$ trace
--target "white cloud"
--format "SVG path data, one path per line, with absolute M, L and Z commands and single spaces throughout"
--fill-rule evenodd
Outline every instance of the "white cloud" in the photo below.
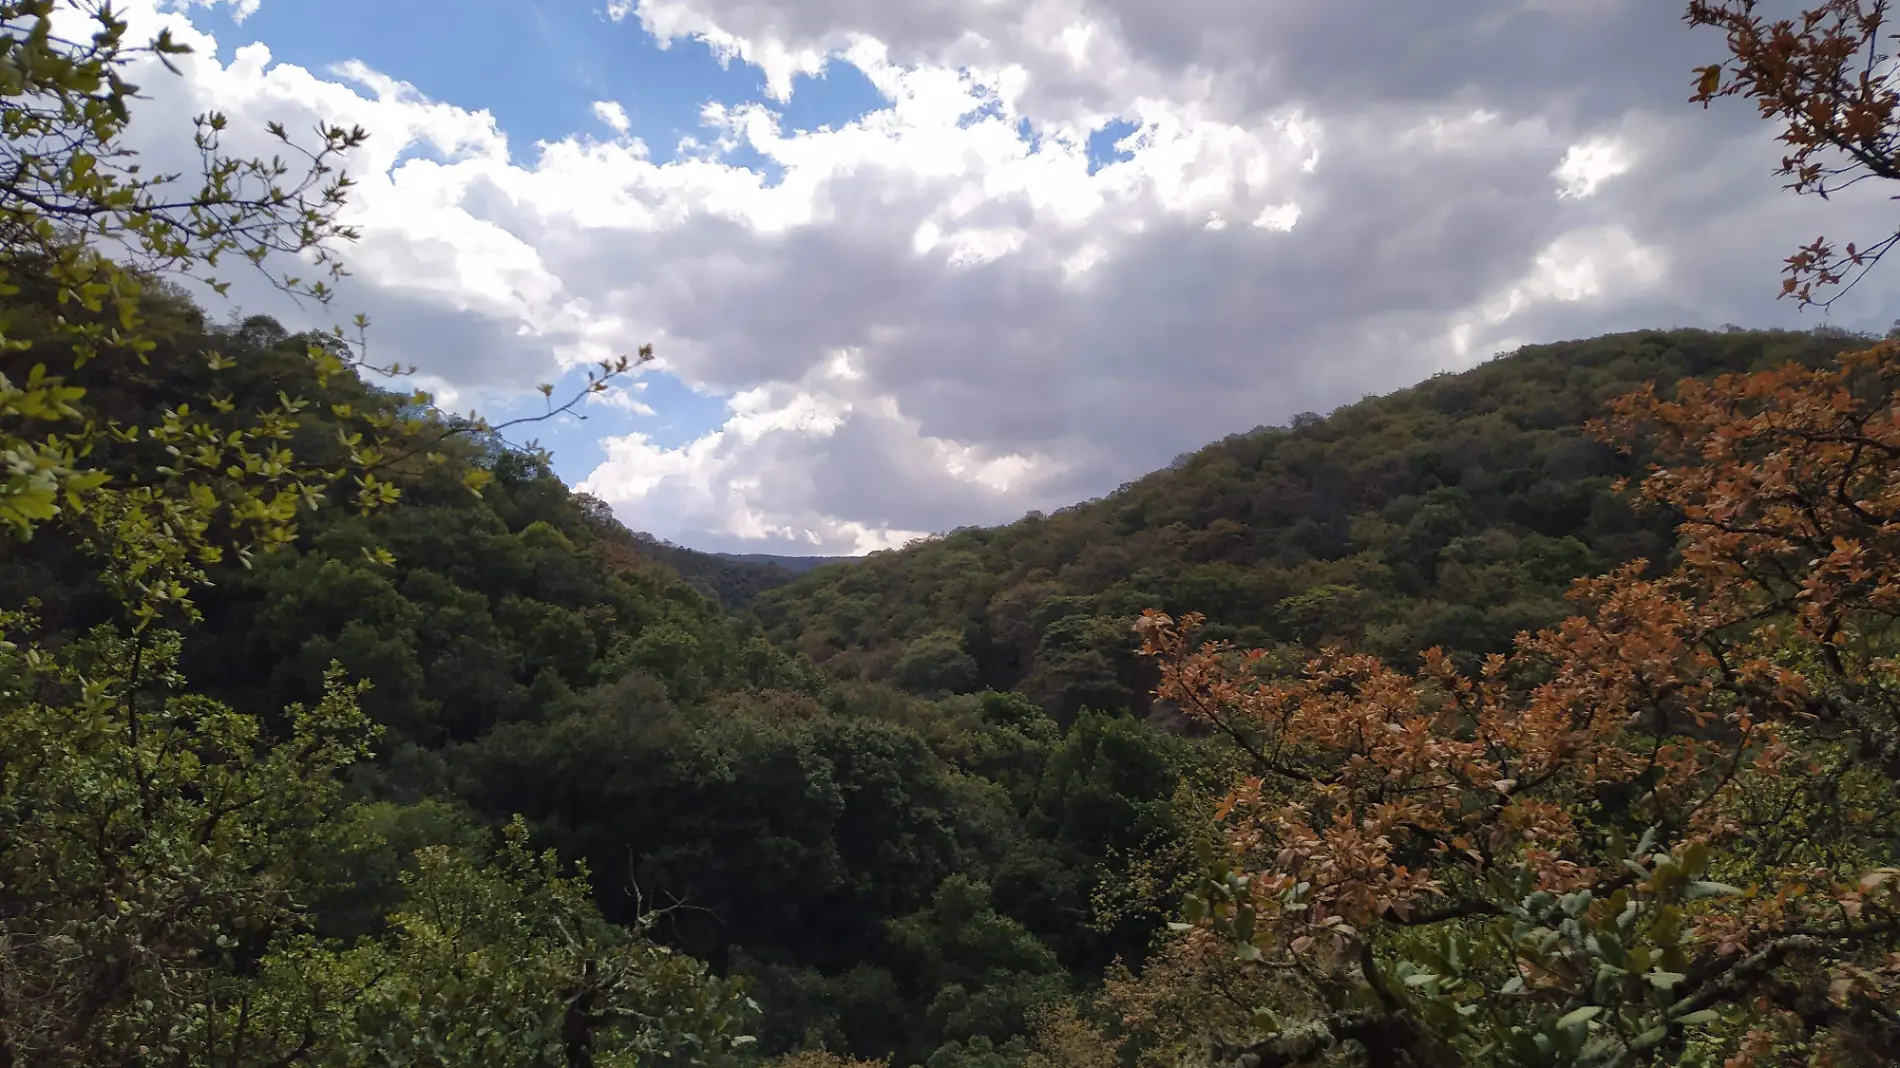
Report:
M 1457 15 L 1361 0 L 1302 6 L 1207 0 L 937 0 L 921 5 L 872 0 L 630 0 L 606 5 L 620 32 L 702 39 L 730 61 L 760 66 L 772 99 L 705 107 L 707 130 L 674 159 L 650 152 L 613 100 L 594 103 L 594 117 L 623 136 L 512 145 L 488 114 L 436 100 L 358 63 L 319 73 L 275 63 L 256 45 L 219 64 L 205 39 L 180 80 L 135 71 L 152 99 L 139 116 L 175 140 L 192 112 L 214 105 L 231 114 L 233 147 L 256 152 L 266 118 L 304 129 L 319 118 L 370 128 L 350 215 L 365 231 L 338 312 L 367 311 L 381 355 L 418 364 L 469 404 L 525 389 L 563 369 L 655 342 L 663 371 L 728 401 L 718 425 L 663 446 L 650 430 L 613 436 L 585 483 L 637 526 L 686 541 L 732 547 L 756 538 L 817 551 L 852 551 L 1096 495 L 1207 440 L 1469 364 L 1516 338 L 1543 340 L 1633 326 L 1788 319 L 1771 299 L 1779 257 L 1845 218 L 1881 220 L 1879 195 L 1821 208 L 1783 196 L 1771 174 L 1775 146 L 1747 109 L 1706 113 L 1681 104 L 1684 73 L 1721 43 L 1694 37 L 1648 0 L 1536 5 L 1486 0 Z M 882 107 L 826 130 L 792 131 L 774 109 L 804 72 L 854 64 L 884 97 Z M 1133 124 L 1119 161 L 1091 168 L 1088 139 L 1113 119 Z M 620 417 L 670 414 L 650 389 L 601 401 Z M 1857 295 L 1863 319 L 1875 319 L 1892 286 Z M 297 318 L 254 287 L 240 302 Z M 766 161 L 773 177 L 731 163 L 741 153 Z
M 845 44 L 843 38 L 830 42 L 831 46 L 790 48 L 771 36 L 761 39 L 732 34 L 688 5 L 658 5 L 642 2 L 633 6 L 639 13 L 642 27 L 665 42 L 683 38 L 695 38 L 706 44 L 725 62 L 740 61 L 756 66 L 765 74 L 768 95 L 771 99 L 783 101 L 789 98 L 794 78 L 800 74 L 813 75 L 821 73 L 831 48 Z M 626 5 L 622 4 L 616 22 L 626 14 Z
M 607 459 L 579 488 L 613 502 L 631 502 L 635 511 L 669 513 L 724 535 L 714 543 L 736 548 L 747 541 L 766 540 L 787 544 L 793 551 L 863 553 L 900 546 L 923 533 L 839 518 L 811 507 L 800 499 L 809 488 L 811 464 L 852 411 L 836 398 L 795 391 L 755 390 L 736 395 L 730 403 L 731 417 L 724 427 L 674 449 L 656 445 L 648 434 L 634 432 L 605 440 Z
M 641 416 L 652 416 L 657 414 L 656 409 L 640 398 L 649 384 L 643 379 L 636 379 L 631 382 L 615 382 L 611 388 L 604 391 L 588 393 L 585 398 L 587 404 L 621 411 Z
M 260 8 L 262 0 L 166 0 L 160 5 L 182 10 L 192 7 L 214 7 L 222 5 L 228 7 L 233 22 L 242 23 Z
M 592 111 L 597 119 L 611 128 L 618 134 L 625 135 L 629 131 L 631 123 L 630 118 L 624 107 L 616 101 L 603 100 L 593 102 Z
M 1644 246 L 1620 225 L 1565 232 L 1535 256 L 1528 274 L 1458 318 L 1449 336 L 1459 357 L 1469 357 L 1478 330 L 1506 326 L 1541 303 L 1579 304 L 1644 290 L 1659 283 L 1666 275 L 1665 253 L 1660 249 Z M 1512 335 L 1491 334 L 1485 351 L 1502 351 L 1525 343 Z
M 1582 199 L 1594 195 L 1603 183 L 1627 172 L 1632 166 L 1627 147 L 1612 138 L 1591 138 L 1569 147 L 1562 161 L 1552 174 L 1559 184 L 1559 197 Z
M 1297 203 L 1288 202 L 1264 208 L 1254 221 L 1252 225 L 1265 229 L 1284 231 L 1289 231 L 1296 225 L 1300 214 L 1300 209 Z

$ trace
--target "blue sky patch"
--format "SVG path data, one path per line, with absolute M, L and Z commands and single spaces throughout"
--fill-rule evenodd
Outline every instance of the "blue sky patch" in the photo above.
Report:
M 763 73 L 738 59 L 724 65 L 703 42 L 678 39 L 663 49 L 632 16 L 616 24 L 590 5 L 532 0 L 461 0 L 453 8 L 402 0 L 269 0 L 240 25 L 225 7 L 192 10 L 193 23 L 217 37 L 221 60 L 228 61 L 234 49 L 258 40 L 270 48 L 274 61 L 298 65 L 326 77 L 331 66 L 352 59 L 415 87 L 427 97 L 472 110 L 487 109 L 508 136 L 516 162 L 532 162 L 534 144 L 580 133 L 605 139 L 612 134 L 593 113 L 595 100 L 620 103 L 630 119 L 630 134 L 646 142 L 656 162 L 670 160 L 683 137 L 711 140 L 699 117 L 709 100 L 732 106 L 764 101 L 784 115 L 786 129 L 842 125 L 885 103 L 863 74 L 849 64 L 835 59 L 822 77 L 798 77 L 789 105 L 765 101 Z
M 532 165 L 535 143 L 576 136 L 610 139 L 616 132 L 595 113 L 595 101 L 614 101 L 627 112 L 630 135 L 645 142 L 654 161 L 676 159 L 678 144 L 688 137 L 708 146 L 718 137 L 699 117 L 709 101 L 732 107 L 758 102 L 778 114 L 784 132 L 841 127 L 889 104 L 864 72 L 835 56 L 820 75 L 798 75 L 789 102 L 769 100 L 760 70 L 736 58 L 723 62 L 700 40 L 676 40 L 663 47 L 632 16 L 617 23 L 591 4 L 527 0 L 462 0 L 451 8 L 408 0 L 267 0 L 240 25 L 225 6 L 192 9 L 193 24 L 217 38 L 220 61 L 229 62 L 236 49 L 256 41 L 269 47 L 274 62 L 297 65 L 325 78 L 335 65 L 354 59 L 437 100 L 492 114 L 507 137 L 517 165 Z M 571 482 L 585 477 L 606 458 L 602 439 L 638 430 L 662 447 L 677 448 L 721 426 L 728 415 L 725 396 L 696 393 L 668 373 L 647 372 L 644 389 L 631 394 L 654 410 L 652 416 L 597 403 L 584 407 L 586 418 L 560 417 L 513 428 L 507 436 L 520 444 L 533 440 L 553 452 L 557 471 Z M 526 389 L 518 396 L 492 398 L 481 410 L 495 423 L 542 411 L 541 397 Z M 721 157 L 728 164 L 753 169 L 775 184 L 783 169 L 743 144 Z M 399 159 L 440 157 L 432 147 L 420 144 L 406 147 Z M 569 397 L 583 381 L 578 371 L 558 384 L 555 397 Z
M 1001 101 L 992 96 L 979 106 L 961 117 L 958 122 L 959 128 L 968 128 L 993 118 L 1003 118 L 1005 114 Z
M 1019 120 L 1016 127 L 1019 138 L 1027 144 L 1031 152 L 1039 151 L 1042 143 L 1042 137 L 1028 118 L 1024 117 Z
M 886 105 L 888 101 L 860 69 L 845 60 L 833 57 L 819 76 L 799 75 L 794 78 L 791 100 L 773 106 L 782 116 L 781 127 L 787 131 L 838 128 Z
M 1139 124 L 1125 119 L 1116 119 L 1091 131 L 1087 143 L 1088 171 L 1091 175 L 1114 163 L 1127 161 L 1133 158 L 1133 153 L 1117 147 L 1118 143 L 1140 129 Z
M 532 441 L 553 453 L 554 470 L 571 485 L 590 475 L 606 458 L 605 439 L 636 431 L 646 434 L 656 447 L 679 448 L 723 425 L 729 413 L 725 396 L 695 392 L 670 373 L 649 370 L 638 377 L 646 388 L 634 390 L 625 381 L 614 387 L 653 409 L 651 416 L 603 403 L 589 403 L 578 409 L 585 419 L 564 415 L 510 429 L 504 433 L 511 442 L 524 445 Z M 517 397 L 499 398 L 482 405 L 482 412 L 495 425 L 546 410 L 541 397 L 529 389 Z M 577 370 L 558 381 L 553 398 L 564 402 L 584 385 L 584 372 Z

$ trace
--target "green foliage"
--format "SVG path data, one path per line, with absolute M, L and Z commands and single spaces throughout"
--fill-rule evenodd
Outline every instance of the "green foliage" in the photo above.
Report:
M 964 870 L 999 886 L 996 906 L 1080 975 L 1117 952 L 1140 956 L 1145 922 L 1110 935 L 1095 931 L 1095 893 L 1118 863 L 1033 813 L 1049 754 L 1062 742 L 1058 725 L 1022 694 L 961 695 L 940 707 L 883 689 L 841 688 L 805 660 L 782 652 L 642 552 L 642 540 L 558 483 L 542 459 L 472 433 L 445 440 L 420 431 L 439 458 L 388 468 L 394 499 L 369 514 L 325 507 L 298 513 L 292 538 L 243 567 L 224 559 L 204 568 L 216 585 L 190 591 L 203 619 L 183 638 L 179 669 L 189 688 L 237 708 L 271 708 L 318 699 L 331 665 L 368 684 L 357 700 L 381 733 L 370 758 L 348 769 L 350 815 L 335 817 L 336 838 L 302 862 L 308 928 L 319 938 L 391 937 L 417 850 L 439 846 L 478 859 L 491 827 L 523 812 L 540 840 L 590 864 L 595 895 L 610 922 L 639 927 L 653 902 L 680 902 L 643 929 L 651 938 L 758 984 L 761 1035 L 772 1053 L 816 1042 L 872 1056 L 930 1054 L 934 993 L 900 986 L 891 965 L 888 924 L 925 908 L 943 879 Z M 164 353 L 215 346 L 239 360 L 230 376 L 202 374 L 184 360 L 128 377 L 79 368 L 91 409 L 128 417 L 220 381 L 239 410 L 285 388 L 308 401 L 289 441 L 316 458 L 361 416 L 401 402 L 346 373 L 318 381 L 297 339 L 261 319 L 214 327 L 184 301 L 172 297 L 150 331 Z M 5 585 L 13 596 L 41 599 L 50 641 L 116 618 L 116 601 L 64 529 L 6 550 Z M 391 454 L 408 450 L 398 427 L 387 432 Z
M 688 1063 L 717 1063 L 743 1045 L 748 1010 L 730 987 L 707 979 L 699 966 L 599 917 L 585 875 L 562 876 L 551 853 L 533 857 L 517 824 L 498 860 L 487 864 L 481 837 L 437 804 L 402 813 L 383 806 L 344 814 L 341 771 L 362 756 L 375 730 L 334 675 L 326 699 L 309 709 L 293 706 L 276 726 L 189 692 L 175 667 L 178 636 L 153 629 L 122 636 L 102 628 L 53 652 L 26 645 L 5 656 L 0 761 L 10 770 L 0 797 L 0 928 L 8 1016 L 0 1028 L 9 1050 L 35 1064 L 119 1063 L 147 1054 L 187 1064 L 267 1064 L 293 1052 L 317 1064 L 405 1063 L 616 1064 L 662 1055 Z M 460 846 L 426 845 L 396 877 L 402 891 L 382 936 L 348 948 L 313 936 L 307 902 L 324 898 L 320 872 L 363 850 L 372 860 L 345 868 L 388 894 L 393 856 L 374 853 L 392 829 L 413 839 L 452 838 Z M 366 911 L 360 901 L 322 918 L 330 928 Z
M 1095 856 L 1127 855 L 1171 830 L 1170 800 L 1178 782 L 1178 771 L 1170 759 L 1171 741 L 1125 715 L 1084 712 L 1053 751 L 1041 778 L 1031 823 L 1050 838 L 1068 842 Z
M 1438 1043 L 1461 1063 L 1493 1063 L 1523 1066 L 1603 1066 L 1645 1063 L 1665 1048 L 1675 1051 L 1663 1061 L 1681 1068 L 1712 1068 L 1717 1063 L 1696 1047 L 1709 1028 L 1732 1027 L 1749 1015 L 1724 997 L 1725 985 L 1685 995 L 1693 951 L 1687 936 L 1698 900 L 1742 894 L 1741 888 L 1703 878 L 1710 858 L 1707 848 L 1695 845 L 1675 854 L 1654 852 L 1648 838 L 1624 845 L 1620 858 L 1639 879 L 1601 899 L 1585 889 L 1558 897 L 1541 891 L 1525 894 L 1501 916 L 1399 931 L 1361 967 L 1371 981 L 1361 984 L 1357 1006 L 1370 1018 L 1397 1008 L 1429 1032 L 1406 1041 L 1427 1064 Z M 1329 1026 L 1295 1023 L 1264 1007 L 1252 1023 L 1268 1036 L 1257 1043 L 1268 1063 L 1299 1063 L 1298 1050 L 1373 1039 Z M 1521 890 L 1534 879 L 1527 871 L 1519 876 Z
M 336 1049 L 336 1063 L 631 1066 L 661 1061 L 715 1065 L 730 1062 L 752 1041 L 746 1030 L 751 1008 L 729 984 L 708 979 L 699 965 L 598 916 L 585 875 L 563 876 L 554 853 L 530 853 L 523 824 L 509 825 L 504 848 L 493 863 L 480 866 L 463 853 L 439 845 L 419 851 L 415 868 L 402 876 L 408 897 L 390 919 L 390 937 L 364 943 L 337 956 L 333 967 L 368 984 L 350 1005 L 352 1035 Z M 292 957 L 292 967 L 307 968 L 311 961 Z
M 977 687 L 978 668 L 975 660 L 963 649 L 959 635 L 946 632 L 935 632 L 910 641 L 893 669 L 893 681 L 908 691 L 929 697 L 937 697 L 970 692 Z
M 1013 811 L 1027 813 L 1039 788 L 1050 749 L 1061 736 L 1056 723 L 1034 703 L 1019 693 L 986 691 L 979 695 L 969 695 L 941 702 L 936 709 L 942 737 L 935 747 L 964 772 L 1001 785 L 1007 791 Z
M 260 263 L 269 252 L 312 253 L 315 266 L 334 276 L 342 272 L 330 243 L 355 237 L 354 231 L 337 223 L 334 215 L 352 183 L 334 170 L 334 158 L 365 140 L 364 131 L 325 127 L 317 150 L 299 148 L 280 125 L 271 124 L 270 133 L 309 165 L 303 175 L 294 175 L 289 162 L 236 159 L 219 154 L 219 137 L 227 121 L 215 112 L 198 117 L 196 143 L 202 162 L 202 185 L 192 192 L 175 185 L 179 176 L 142 172 L 121 140 L 137 88 L 121 77 L 126 64 L 143 54 L 165 59 L 189 52 L 166 32 L 142 47 L 126 41 L 127 26 L 105 3 L 83 0 L 59 19 L 92 22 L 92 32 L 83 39 L 66 38 L 55 30 L 55 0 L 9 0 L 1 5 L 0 95 L 8 99 L 0 121 L 8 177 L 0 190 L 0 224 L 11 252 L 30 249 L 51 259 L 48 270 L 83 301 L 121 296 L 115 271 L 91 253 L 105 245 L 121 263 L 178 270 L 215 270 L 226 256 Z M 286 286 L 322 299 L 328 292 L 322 283 L 283 279 Z
M 635 675 L 584 700 L 582 710 L 550 723 L 507 726 L 454 755 L 474 805 L 485 812 L 522 811 L 575 853 L 623 873 L 608 892 L 609 909 L 623 917 L 641 908 L 639 893 L 692 904 L 667 922 L 672 935 L 696 950 L 719 957 L 731 946 L 801 952 L 808 963 L 839 967 L 866 953 L 880 936 L 880 919 L 917 907 L 939 880 L 969 861 L 973 836 L 948 773 L 916 734 L 895 725 L 828 715 L 785 721 L 731 708 L 714 717 L 676 709 L 663 689 Z
M 178 193 L 172 176 L 142 174 L 119 142 L 134 90 L 119 73 L 137 52 L 179 53 L 168 37 L 137 49 L 106 4 L 63 4 L 60 27 L 91 19 L 95 33 L 77 42 L 55 34 L 52 0 L 0 0 L 0 345 L 10 364 L 0 382 L 0 521 L 9 527 L 0 628 L 0 1056 L 7 1064 L 344 1065 L 724 1063 L 746 1048 L 751 1007 L 732 986 L 650 939 L 651 916 L 612 926 L 596 910 L 587 873 L 563 874 L 553 854 L 532 855 L 518 822 L 491 861 L 487 833 L 443 801 L 349 805 L 356 775 L 386 721 L 413 739 L 455 732 L 459 714 L 528 654 L 537 658 L 526 694 L 554 701 L 567 673 L 583 682 L 607 636 L 591 634 L 586 658 L 548 655 L 589 628 L 595 566 L 546 522 L 488 532 L 511 545 L 521 595 L 492 602 L 477 573 L 397 567 L 388 546 L 406 525 L 365 520 L 413 487 L 425 508 L 520 470 L 474 423 L 442 419 L 421 395 L 393 396 L 363 386 L 350 347 L 338 338 L 291 337 L 266 319 L 217 330 L 155 271 L 200 275 L 231 255 L 259 264 L 274 250 L 334 268 L 327 242 L 354 235 L 334 221 L 348 183 L 330 161 L 364 135 L 326 127 L 300 181 L 285 163 L 225 159 L 217 152 L 222 116 L 200 119 L 201 190 Z M 341 660 L 387 684 L 377 716 L 365 713 Z M 256 661 L 244 655 L 250 641 L 279 642 L 287 656 Z M 278 277 L 279 285 L 323 299 L 325 285 Z M 352 499 L 355 517 L 319 509 Z M 294 689 L 308 700 L 263 700 Z
M 1518 631 L 1561 619 L 1567 582 L 1637 557 L 1666 560 L 1672 543 L 1666 517 L 1636 515 L 1611 492 L 1615 479 L 1641 471 L 1643 456 L 1624 457 L 1583 437 L 1580 429 L 1609 399 L 1645 382 L 1827 359 L 1861 340 L 1837 331 L 1793 333 L 1676 331 L 1627 334 L 1527 349 L 1472 370 L 1317 416 L 1225 439 L 1100 499 L 995 529 L 967 529 L 842 567 L 822 568 L 757 598 L 749 609 L 776 640 L 797 648 L 840 676 L 906 682 L 917 649 L 944 650 L 952 633 L 977 665 L 973 689 L 1019 690 L 1063 720 L 1084 707 L 1147 710 L 1152 678 L 1131 652 L 1128 624 L 1145 607 L 1206 613 L 1219 636 L 1268 647 L 1339 639 L 1401 663 L 1435 643 L 1470 655 L 1502 651 Z
M 957 874 L 939 885 L 926 908 L 891 924 L 890 940 L 894 974 L 902 977 L 902 986 L 923 1002 L 922 1013 L 929 1045 L 917 1053 L 951 1042 L 960 1044 L 1004 1041 L 1026 1031 L 1030 1011 L 1064 992 L 1064 980 L 1054 954 L 1017 922 L 995 912 L 987 885 Z
M 79 405 L 84 393 L 60 373 L 103 356 L 146 361 L 153 348 L 139 304 L 153 271 L 214 271 L 225 256 L 260 264 L 269 252 L 306 253 L 320 270 L 340 271 L 328 246 L 355 233 L 335 220 L 350 180 L 334 171 L 336 157 L 363 142 L 364 131 L 324 127 L 315 150 L 297 145 L 280 126 L 270 130 L 305 166 L 300 175 L 282 157 L 268 162 L 227 157 L 218 148 L 225 117 L 212 113 L 197 118 L 202 184 L 194 191 L 177 186 L 179 176 L 142 172 L 120 142 L 136 87 L 124 81 L 121 70 L 142 52 L 167 57 L 187 50 L 164 35 L 142 47 L 125 40 L 126 25 L 102 2 L 72 4 L 61 19 L 94 24 L 88 38 L 71 41 L 55 31 L 55 0 L 5 0 L 0 12 L 0 146 L 6 176 L 0 183 L 0 296 L 29 295 L 0 312 L 0 345 L 13 367 L 0 377 L 0 453 L 9 473 L 0 490 L 0 521 L 21 538 L 55 517 L 72 516 L 98 531 L 105 580 L 132 592 L 141 622 L 151 623 L 160 607 L 186 601 L 186 591 L 222 553 L 213 525 L 231 525 L 270 545 L 284 539 L 297 505 L 347 472 L 299 465 L 279 447 L 299 405 L 288 397 L 261 409 L 245 431 L 220 435 L 190 406 L 165 407 L 137 426 L 88 418 Z M 147 479 L 109 490 L 107 474 L 83 461 L 98 446 L 154 446 L 167 456 L 153 473 L 179 487 L 167 493 Z M 321 300 L 329 295 L 324 283 L 279 276 L 278 284 Z M 356 478 L 361 504 L 380 502 L 380 486 L 365 470 Z
M 0 931 L 4 931 L 5 1044 L 30 1063 L 120 1063 L 134 1048 L 183 1048 L 248 993 L 240 972 L 298 920 L 298 904 L 280 875 L 322 835 L 341 794 L 337 771 L 362 756 L 373 730 L 335 677 L 324 700 L 310 709 L 291 708 L 280 741 L 271 739 L 258 719 L 185 691 L 174 669 L 177 636 L 152 630 L 128 638 L 100 629 L 53 653 L 28 645 L 6 653 L 0 712 L 0 764 L 8 768 L 0 801 Z
M 348 943 L 366 935 L 375 936 L 384 933 L 389 917 L 399 908 L 405 895 L 404 878 L 414 871 L 419 852 L 426 849 L 449 849 L 476 861 L 487 854 L 492 834 L 473 814 L 461 806 L 435 797 L 409 804 L 382 801 L 353 803 L 342 815 L 334 832 L 301 866 L 314 933 Z

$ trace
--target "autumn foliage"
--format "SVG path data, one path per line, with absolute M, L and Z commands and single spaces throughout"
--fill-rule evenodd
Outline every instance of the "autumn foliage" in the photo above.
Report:
M 1773 17 L 1786 8 L 1753 0 L 1690 0 L 1685 18 L 1693 26 L 1716 28 L 1727 36 L 1728 61 L 1699 68 L 1692 100 L 1707 105 L 1720 97 L 1740 97 L 1755 103 L 1762 117 L 1781 128 L 1779 137 L 1786 150 L 1778 169 L 1793 192 L 1828 197 L 1866 179 L 1900 179 L 1900 77 L 1887 50 L 1896 38 L 1887 0 L 1830 0 L 1802 5 L 1791 17 Z M 1782 292 L 1806 304 L 1826 305 L 1900 242 L 1899 230 L 1869 244 L 1838 244 L 1821 237 L 1786 258 Z
M 1900 874 L 1895 871 L 1900 735 L 1892 630 L 1900 602 L 1900 344 L 1885 343 L 1822 371 L 1798 368 L 1682 384 L 1669 399 L 1649 389 L 1621 399 L 1592 432 L 1625 448 L 1639 444 L 1661 460 L 1632 492 L 1681 516 L 1679 559 L 1667 570 L 1639 563 L 1575 584 L 1573 618 L 1519 638 L 1512 653 L 1463 666 L 1434 649 L 1411 671 L 1336 647 L 1277 678 L 1258 654 L 1195 640 L 1196 618 L 1144 617 L 1145 649 L 1163 668 L 1158 696 L 1234 743 L 1250 767 L 1221 808 L 1221 837 L 1187 906 L 1193 939 L 1222 939 L 1319 1008 L 1288 1019 L 1267 1010 L 1223 1051 L 1254 1065 L 1313 1063 L 1342 1047 L 1362 1050 L 1371 1064 L 1886 1064 L 1900 1036 Z

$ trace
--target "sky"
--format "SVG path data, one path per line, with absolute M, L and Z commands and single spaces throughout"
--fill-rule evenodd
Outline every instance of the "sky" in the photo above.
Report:
M 1781 258 L 1817 236 L 1884 236 L 1891 206 L 1878 189 L 1826 203 L 1782 192 L 1772 131 L 1746 105 L 1688 105 L 1693 67 L 1721 59 L 1721 39 L 1684 25 L 1673 0 L 903 0 L 133 0 L 118 5 L 139 35 L 166 26 L 195 50 L 176 74 L 144 69 L 131 139 L 161 169 L 189 144 L 189 116 L 213 108 L 230 117 L 229 151 L 268 153 L 264 123 L 363 125 L 371 138 L 346 163 L 357 184 L 346 212 L 363 237 L 341 251 L 351 271 L 330 307 L 296 306 L 254 278 L 233 285 L 230 304 L 302 329 L 368 315 L 371 359 L 411 364 L 447 406 L 504 418 L 534 413 L 543 380 L 573 386 L 591 363 L 652 344 L 658 357 L 632 382 L 532 430 L 569 483 L 608 502 L 628 526 L 705 550 L 851 555 L 1097 497 L 1210 441 L 1472 366 L 1521 345 L 1655 326 L 1821 326 L 1884 330 L 1893 320 L 1900 268 L 1875 276 L 1825 316 L 1776 299 Z

